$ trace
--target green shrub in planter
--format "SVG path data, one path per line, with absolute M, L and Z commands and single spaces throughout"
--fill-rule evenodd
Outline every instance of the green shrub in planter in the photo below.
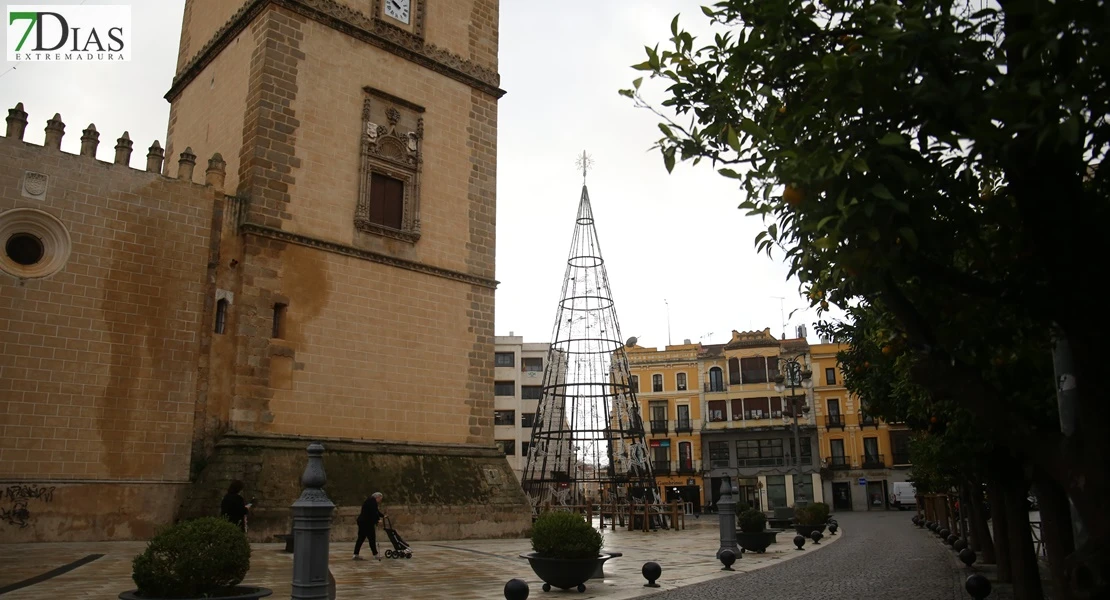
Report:
M 740 530 L 746 533 L 759 533 L 765 531 L 766 517 L 762 511 L 754 509 L 749 509 L 739 514 L 738 519 Z
M 821 512 L 815 505 L 807 505 L 795 508 L 795 523 L 798 525 L 819 525 L 824 523 L 824 520 L 820 518 Z
M 749 504 L 743 501 L 739 501 L 735 506 L 735 513 L 738 515 L 750 509 L 751 508 Z
M 831 513 L 831 510 L 828 504 L 823 502 L 818 502 L 810 505 L 816 512 L 816 517 L 818 520 L 814 523 L 826 523 Z
M 570 559 L 597 558 L 602 545 L 602 535 L 578 514 L 567 512 L 546 512 L 539 516 L 533 525 L 531 537 L 533 549 L 540 557 Z
M 151 539 L 145 551 L 133 559 L 133 579 L 141 595 L 150 598 L 201 598 L 241 582 L 249 569 L 251 549 L 243 531 L 225 519 L 213 517 L 205 517 L 176 524 L 160 532 Z

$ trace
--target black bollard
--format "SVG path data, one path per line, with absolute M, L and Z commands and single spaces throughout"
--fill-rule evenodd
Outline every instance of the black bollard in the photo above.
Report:
M 732 550 L 728 550 L 726 549 L 720 553 L 719 559 L 725 566 L 720 570 L 730 571 L 734 571 L 731 566 L 736 560 L 736 556 Z
M 963 548 L 959 553 L 958 557 L 966 566 L 971 567 L 976 559 L 976 555 L 974 551 L 970 548 Z
M 525 600 L 528 598 L 530 591 L 529 587 L 526 582 L 517 578 L 509 579 L 504 588 L 504 596 L 506 600 Z
M 968 547 L 967 541 L 962 537 L 957 539 L 953 545 L 953 549 L 958 552 L 963 550 Z
M 642 575 L 649 581 L 643 587 L 661 587 L 655 582 L 661 575 L 661 566 L 655 562 L 646 562 L 642 567 Z
M 989 580 L 981 574 L 976 573 L 969 576 L 965 583 L 965 589 L 971 596 L 977 600 L 982 600 L 990 594 L 992 586 Z
M 950 546 L 954 546 L 956 542 L 959 538 L 956 534 L 950 534 L 945 540 L 945 544 Z
M 821 539 L 823 538 L 823 534 L 819 531 L 814 531 L 810 536 L 814 543 L 815 544 L 819 544 Z
M 794 543 L 797 547 L 796 550 L 802 550 L 805 543 L 806 539 L 803 535 L 799 534 L 794 537 Z
M 946 528 L 942 528 L 944 529 L 940 529 L 937 533 L 939 537 L 943 540 L 947 538 L 950 535 L 950 531 Z
M 835 535 L 837 534 L 838 526 L 836 523 L 830 523 L 829 528 L 831 535 Z

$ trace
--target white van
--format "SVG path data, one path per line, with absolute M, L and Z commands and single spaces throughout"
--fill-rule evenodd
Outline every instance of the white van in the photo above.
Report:
M 915 488 L 912 483 L 906 482 L 894 482 L 891 486 L 891 497 L 890 495 L 891 506 L 900 510 L 915 509 L 917 505 Z

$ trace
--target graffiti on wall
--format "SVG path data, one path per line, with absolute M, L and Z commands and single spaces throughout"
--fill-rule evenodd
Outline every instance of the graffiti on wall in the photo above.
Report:
M 48 503 L 52 502 L 55 486 L 44 487 L 33 485 L 10 485 L 0 495 L 0 521 L 4 521 L 10 525 L 25 528 L 30 524 L 31 514 L 29 507 L 33 501 Z

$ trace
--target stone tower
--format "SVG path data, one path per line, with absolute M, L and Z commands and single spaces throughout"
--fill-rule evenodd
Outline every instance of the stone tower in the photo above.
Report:
M 288 506 L 296 495 L 305 439 L 328 441 L 329 494 L 340 507 L 340 532 L 366 496 L 380 489 L 413 539 L 517 534 L 529 526 L 527 504 L 503 458 L 493 448 L 494 259 L 497 101 L 498 0 L 188 0 L 185 6 L 176 75 L 166 97 L 171 104 L 165 154 L 187 142 L 199 157 L 219 150 L 227 161 L 225 189 L 238 200 L 212 219 L 222 221 L 214 247 L 212 292 L 206 300 L 192 450 L 194 486 L 185 501 L 183 515 L 210 514 L 230 479 L 241 478 L 260 501 L 250 529 L 256 540 L 288 529 Z

